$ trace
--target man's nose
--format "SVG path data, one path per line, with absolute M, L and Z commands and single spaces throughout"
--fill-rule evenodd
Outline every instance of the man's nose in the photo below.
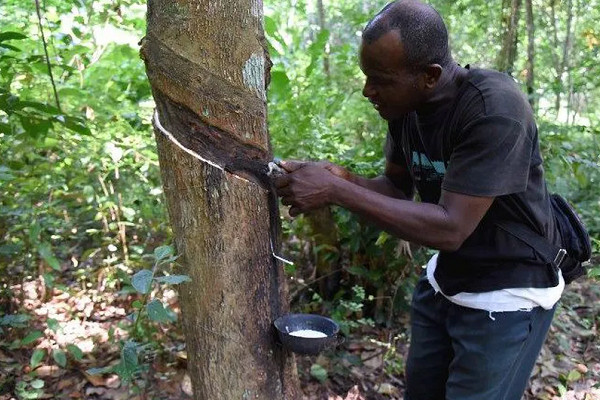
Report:
M 363 88 L 362 93 L 364 97 L 370 98 L 374 97 L 374 96 L 376 93 L 372 85 L 369 84 L 369 82 L 366 82 Z

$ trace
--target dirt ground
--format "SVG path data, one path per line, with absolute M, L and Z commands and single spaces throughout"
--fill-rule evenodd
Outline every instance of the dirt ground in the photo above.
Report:
M 13 289 L 17 295 L 11 300 L 11 307 L 26 307 L 34 318 L 28 322 L 28 331 L 36 329 L 43 331 L 43 336 L 27 346 L 16 345 L 9 334 L 0 339 L 0 400 L 30 398 L 26 389 L 42 385 L 37 398 L 117 400 L 132 399 L 191 399 L 191 382 L 186 372 L 187 360 L 183 335 L 177 325 L 157 332 L 161 348 L 147 354 L 145 360 L 150 369 L 136 380 L 136 385 L 124 385 L 116 374 L 90 375 L 87 369 L 116 363 L 119 358 L 119 349 L 110 338 L 118 338 L 126 332 L 119 327 L 126 321 L 126 310 L 132 299 L 112 294 L 99 288 L 73 291 L 77 296 L 70 296 L 65 292 L 39 293 L 39 281 L 32 281 Z M 297 364 L 305 400 L 366 400 L 401 399 L 404 391 L 404 361 L 408 348 L 408 319 L 404 316 L 397 319 L 394 329 L 378 329 L 370 328 L 354 333 L 336 350 L 316 356 L 297 356 Z M 555 400 L 559 399 L 600 400 L 600 342 L 597 338 L 600 319 L 600 286 L 595 282 L 584 280 L 570 285 L 564 295 L 547 340 L 532 375 L 531 385 L 526 394 L 526 399 Z M 52 357 L 46 354 L 33 374 L 29 365 L 34 349 L 50 349 L 67 344 L 75 344 L 84 352 L 80 361 L 70 358 L 65 368 L 58 367 Z M 175 292 L 167 292 L 163 300 L 176 307 Z M 61 327 L 55 331 L 47 328 L 48 319 L 56 320 Z

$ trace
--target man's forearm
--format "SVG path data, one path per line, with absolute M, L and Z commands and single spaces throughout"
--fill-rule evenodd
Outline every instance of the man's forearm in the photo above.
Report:
M 461 244 L 463 239 L 459 237 L 455 224 L 442 206 L 435 204 L 419 203 L 403 199 L 397 196 L 401 191 L 395 188 L 390 189 L 391 184 L 381 180 L 369 180 L 361 177 L 357 182 L 340 179 L 332 195 L 331 202 L 359 214 L 399 238 L 442 250 L 454 250 Z
M 399 189 L 384 175 L 369 179 L 353 174 L 346 180 L 356 185 L 383 195 L 389 197 L 399 199 L 410 200 L 411 196 Z

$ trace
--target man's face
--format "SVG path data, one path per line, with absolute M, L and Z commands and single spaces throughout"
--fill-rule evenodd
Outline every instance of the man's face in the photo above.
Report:
M 363 95 L 368 98 L 382 117 L 387 120 L 392 120 L 416 109 L 424 100 L 424 92 L 419 79 L 419 74 L 410 70 L 406 63 L 403 47 L 398 35 L 395 31 L 389 31 L 372 43 L 362 42 L 360 50 L 360 67 L 367 78 L 363 90 Z

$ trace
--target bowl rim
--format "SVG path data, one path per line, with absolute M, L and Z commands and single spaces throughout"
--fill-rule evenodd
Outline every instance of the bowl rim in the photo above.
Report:
M 317 319 L 321 319 L 331 323 L 334 328 L 332 334 L 325 336 L 328 338 L 335 336 L 339 333 L 340 329 L 339 324 L 332 319 L 323 315 L 306 313 L 288 313 L 279 317 L 273 321 L 273 325 L 274 325 L 278 332 L 299 339 L 326 339 L 324 338 L 308 338 L 296 336 L 291 335 L 290 332 L 285 331 L 282 327 L 278 326 L 283 321 L 288 318 L 300 316 L 301 317 L 317 317 Z

